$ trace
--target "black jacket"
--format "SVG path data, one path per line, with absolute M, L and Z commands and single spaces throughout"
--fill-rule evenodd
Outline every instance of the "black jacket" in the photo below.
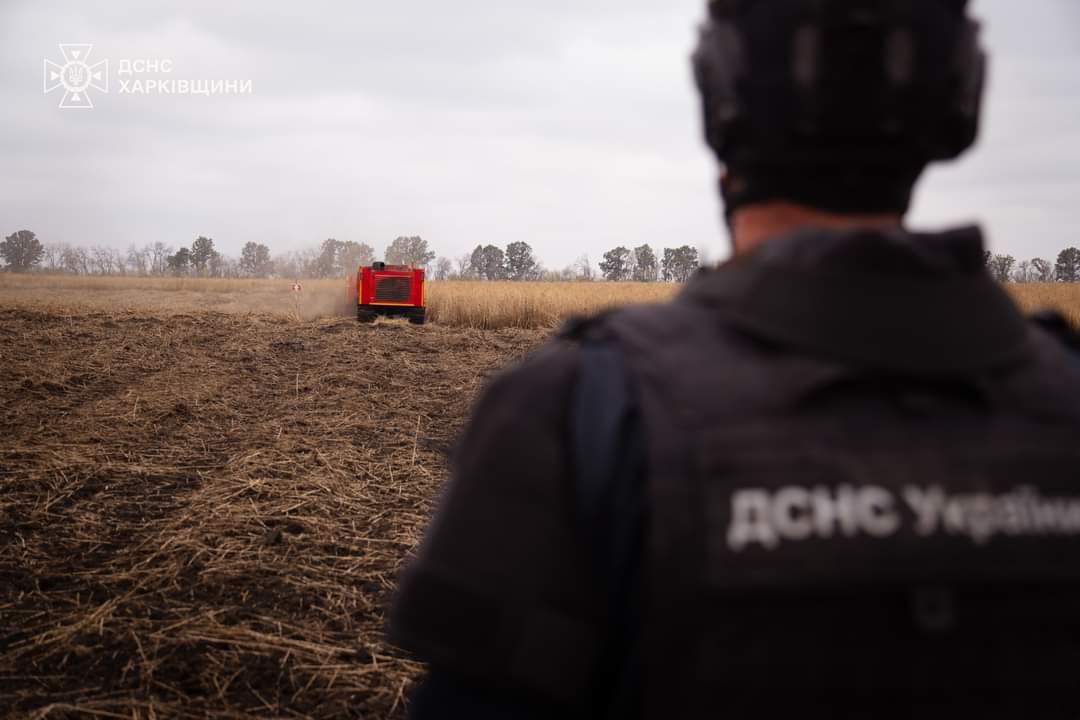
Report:
M 1061 690 L 1060 662 L 1080 648 L 1065 626 L 985 635 L 994 622 L 1018 622 L 1039 596 L 1056 623 L 1070 603 L 1080 551 L 1080 490 L 1075 469 L 1080 467 L 1080 364 L 1060 340 L 1026 321 L 984 271 L 979 231 L 969 228 L 939 235 L 808 231 L 775 241 L 714 271 L 702 272 L 670 305 L 628 309 L 572 325 L 559 339 L 495 381 L 480 400 L 457 456 L 453 480 L 417 562 L 403 580 L 391 637 L 433 665 L 436 702 L 541 709 L 586 715 L 625 714 L 619 704 L 664 717 L 758 708 L 789 700 L 784 689 L 823 709 L 896 715 L 980 697 L 995 712 L 1007 707 L 1009 678 Z M 1036 515 L 1056 503 L 1063 509 L 1057 520 Z M 1015 499 L 1023 487 L 1032 489 L 1036 500 Z

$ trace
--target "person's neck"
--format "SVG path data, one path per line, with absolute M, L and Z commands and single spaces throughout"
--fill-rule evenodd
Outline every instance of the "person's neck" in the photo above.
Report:
M 838 214 L 799 204 L 782 201 L 776 201 L 750 205 L 738 209 L 733 213 L 730 224 L 735 255 L 743 254 L 774 238 L 784 236 L 806 227 L 830 229 L 844 229 L 865 228 L 886 229 L 902 227 L 902 215 L 889 213 L 856 215 L 852 214 Z

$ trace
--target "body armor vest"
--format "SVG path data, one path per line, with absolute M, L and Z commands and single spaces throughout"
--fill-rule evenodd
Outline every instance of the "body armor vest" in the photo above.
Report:
M 618 347 L 626 361 L 645 438 L 648 518 L 643 571 L 644 714 L 653 717 L 692 717 L 813 708 L 837 717 L 909 717 L 914 712 L 991 710 L 993 715 L 1013 706 L 1040 717 L 1074 716 L 1075 703 L 1060 704 L 1080 680 L 1080 363 L 1052 336 L 1029 326 L 984 367 L 934 369 L 901 357 L 877 366 L 816 359 L 782 349 L 733 306 L 718 300 L 706 277 L 671 306 L 615 312 L 590 333 Z
M 636 716 L 639 688 L 647 717 L 859 717 L 1076 717 L 1080 632 L 1080 361 L 1044 319 L 1047 330 L 1027 322 L 982 268 L 983 245 L 975 228 L 921 237 L 897 231 L 809 231 L 771 241 L 715 271 L 701 274 L 669 305 L 626 309 L 570 325 L 561 339 L 493 382 L 480 401 L 456 457 L 454 479 L 397 600 L 391 637 L 433 665 L 484 686 L 554 703 L 565 716 Z

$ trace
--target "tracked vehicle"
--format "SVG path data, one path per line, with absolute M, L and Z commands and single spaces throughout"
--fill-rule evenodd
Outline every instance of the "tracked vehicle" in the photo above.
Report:
M 369 266 L 361 267 L 354 276 L 350 276 L 349 295 L 356 303 L 358 321 L 367 323 L 374 322 L 377 317 L 404 317 L 414 324 L 423 324 L 426 320 L 425 291 L 425 270 L 377 262 Z

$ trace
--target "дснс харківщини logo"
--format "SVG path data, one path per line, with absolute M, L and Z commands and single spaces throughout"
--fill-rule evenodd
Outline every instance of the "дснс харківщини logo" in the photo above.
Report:
M 108 93 L 108 60 L 102 60 L 92 65 L 87 61 L 94 45 L 88 44 L 67 44 L 61 43 L 59 47 L 63 56 L 64 64 L 58 64 L 47 59 L 44 60 L 44 90 L 46 94 L 63 87 L 64 93 L 59 105 L 60 109 L 90 109 L 94 107 L 90 95 L 91 90 Z
M 172 78 L 175 65 L 171 58 L 149 57 L 116 59 L 119 83 L 118 95 L 169 96 L 196 96 L 249 95 L 253 93 L 252 80 L 216 78 Z M 110 59 L 91 63 L 90 58 L 94 45 L 61 43 L 59 47 L 63 56 L 63 64 L 44 59 L 44 88 L 45 95 L 62 89 L 63 94 L 59 105 L 60 109 L 90 109 L 94 107 L 92 96 L 95 92 L 110 93 Z

